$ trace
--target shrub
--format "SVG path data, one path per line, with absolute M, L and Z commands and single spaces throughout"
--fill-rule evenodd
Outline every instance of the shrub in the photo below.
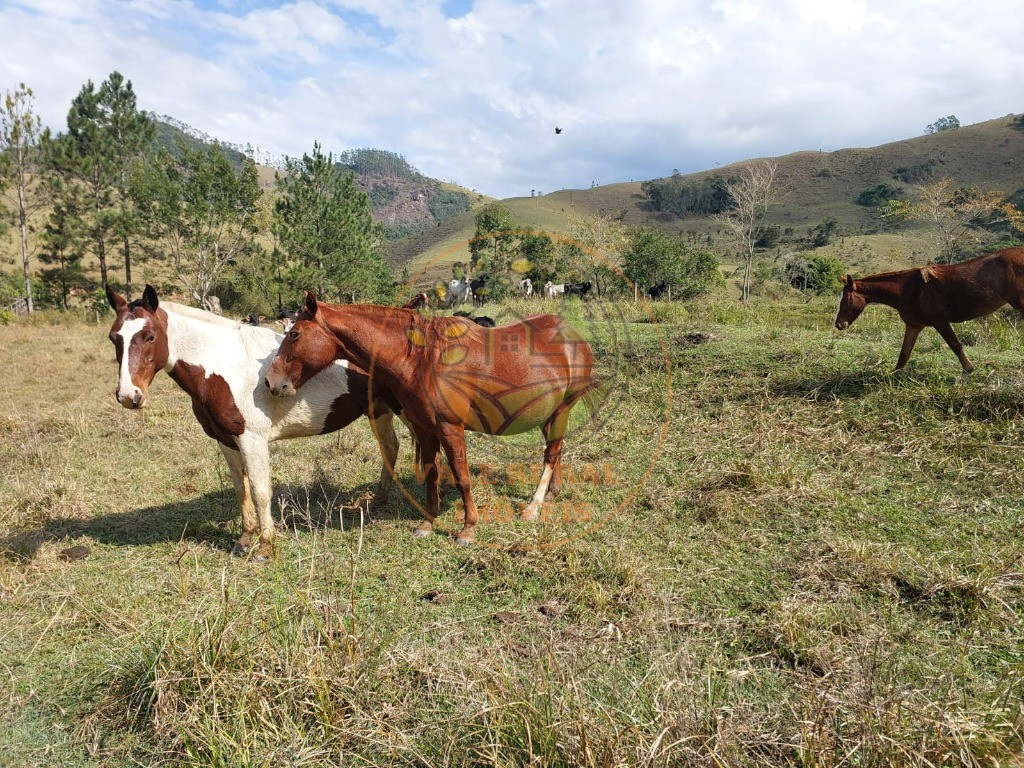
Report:
M 791 286 L 802 291 L 818 294 L 831 293 L 839 289 L 842 283 L 844 271 L 842 264 L 834 257 L 830 255 L 811 253 L 797 254 L 786 261 L 784 268 L 785 276 Z
M 890 185 L 886 183 L 881 183 L 866 189 L 857 197 L 857 204 L 864 206 L 872 206 L 877 207 L 885 204 L 893 200 L 900 200 L 905 198 L 904 192 L 901 188 Z

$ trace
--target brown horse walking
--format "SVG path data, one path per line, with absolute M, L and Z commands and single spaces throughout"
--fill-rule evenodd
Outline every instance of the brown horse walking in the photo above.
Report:
M 897 371 L 905 366 L 921 331 L 926 327 L 934 327 L 958 358 L 966 375 L 974 370 L 951 324 L 985 316 L 1008 304 L 1024 315 L 1024 249 L 1018 246 L 956 264 L 938 265 L 877 274 L 855 279 L 848 275 L 835 319 L 835 327 L 840 330 L 847 329 L 869 303 L 880 303 L 896 308 L 906 325 L 901 352 L 896 367 Z
M 545 497 L 557 495 L 561 486 L 561 448 L 572 406 L 598 387 L 592 376 L 593 352 L 581 335 L 553 315 L 540 315 L 498 328 L 483 328 L 462 317 L 425 318 L 416 311 L 367 305 L 340 306 L 320 303 L 307 292 L 305 305 L 283 342 L 267 374 L 266 385 L 274 395 L 290 396 L 315 374 L 342 356 L 371 373 L 371 388 L 384 387 L 397 401 L 418 442 L 418 457 L 428 491 L 427 518 L 417 529 L 417 535 L 428 535 L 439 512 L 439 450 L 443 448 L 464 503 L 465 523 L 456 540 L 463 544 L 471 542 L 479 514 L 471 494 L 465 440 L 466 429 L 495 435 L 517 434 L 540 427 L 545 439 L 544 469 L 537 490 L 522 514 L 524 519 L 535 520 Z

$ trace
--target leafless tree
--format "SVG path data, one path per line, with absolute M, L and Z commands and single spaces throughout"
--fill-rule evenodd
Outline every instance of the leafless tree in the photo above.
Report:
M 737 248 L 744 260 L 744 269 L 742 285 L 742 300 L 748 300 L 753 262 L 768 210 L 782 193 L 778 178 L 778 164 L 773 160 L 764 160 L 748 165 L 741 171 L 738 179 L 728 186 L 733 203 L 728 210 L 715 217 L 727 237 Z
M 32 212 L 45 204 L 44 187 L 37 182 L 32 181 L 38 169 L 41 120 L 32 110 L 33 91 L 22 83 L 12 92 L 7 92 L 0 115 L 0 190 L 4 190 L 10 205 L 7 211 L 19 229 L 21 251 L 28 313 L 32 313 L 33 309 L 30 272 L 29 221 Z

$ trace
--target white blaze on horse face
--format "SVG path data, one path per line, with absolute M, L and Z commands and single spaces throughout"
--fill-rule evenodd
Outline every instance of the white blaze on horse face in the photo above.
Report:
M 842 301 L 846 291 L 840 293 L 839 301 L 835 315 L 833 321 L 833 326 L 838 327 L 839 319 L 839 315 L 842 308 Z
M 130 367 L 130 350 L 133 338 L 142 331 L 148 321 L 144 319 L 134 318 L 124 322 L 117 334 L 121 339 L 121 345 L 122 355 L 120 363 L 118 384 L 116 394 L 118 400 L 124 407 L 135 407 L 136 396 L 141 398 L 143 394 L 140 388 L 135 385 L 132 379 Z

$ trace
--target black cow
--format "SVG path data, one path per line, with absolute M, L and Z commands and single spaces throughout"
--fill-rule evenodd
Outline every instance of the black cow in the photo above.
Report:
M 566 283 L 564 286 L 564 292 L 565 296 L 578 296 L 582 298 L 588 293 L 592 286 L 591 282 L 587 281 L 582 283 Z
M 656 300 L 668 291 L 668 286 L 667 282 L 662 282 L 649 288 L 647 292 L 652 300 Z
M 485 303 L 489 290 L 486 285 L 488 279 L 488 275 L 481 275 L 480 277 L 474 278 L 470 281 L 470 292 L 472 296 L 473 305 L 477 307 L 481 306 Z
M 455 311 L 452 316 L 462 317 L 472 321 L 482 327 L 495 327 L 496 325 L 495 321 L 490 317 L 484 316 L 473 317 L 469 312 L 463 311 Z

